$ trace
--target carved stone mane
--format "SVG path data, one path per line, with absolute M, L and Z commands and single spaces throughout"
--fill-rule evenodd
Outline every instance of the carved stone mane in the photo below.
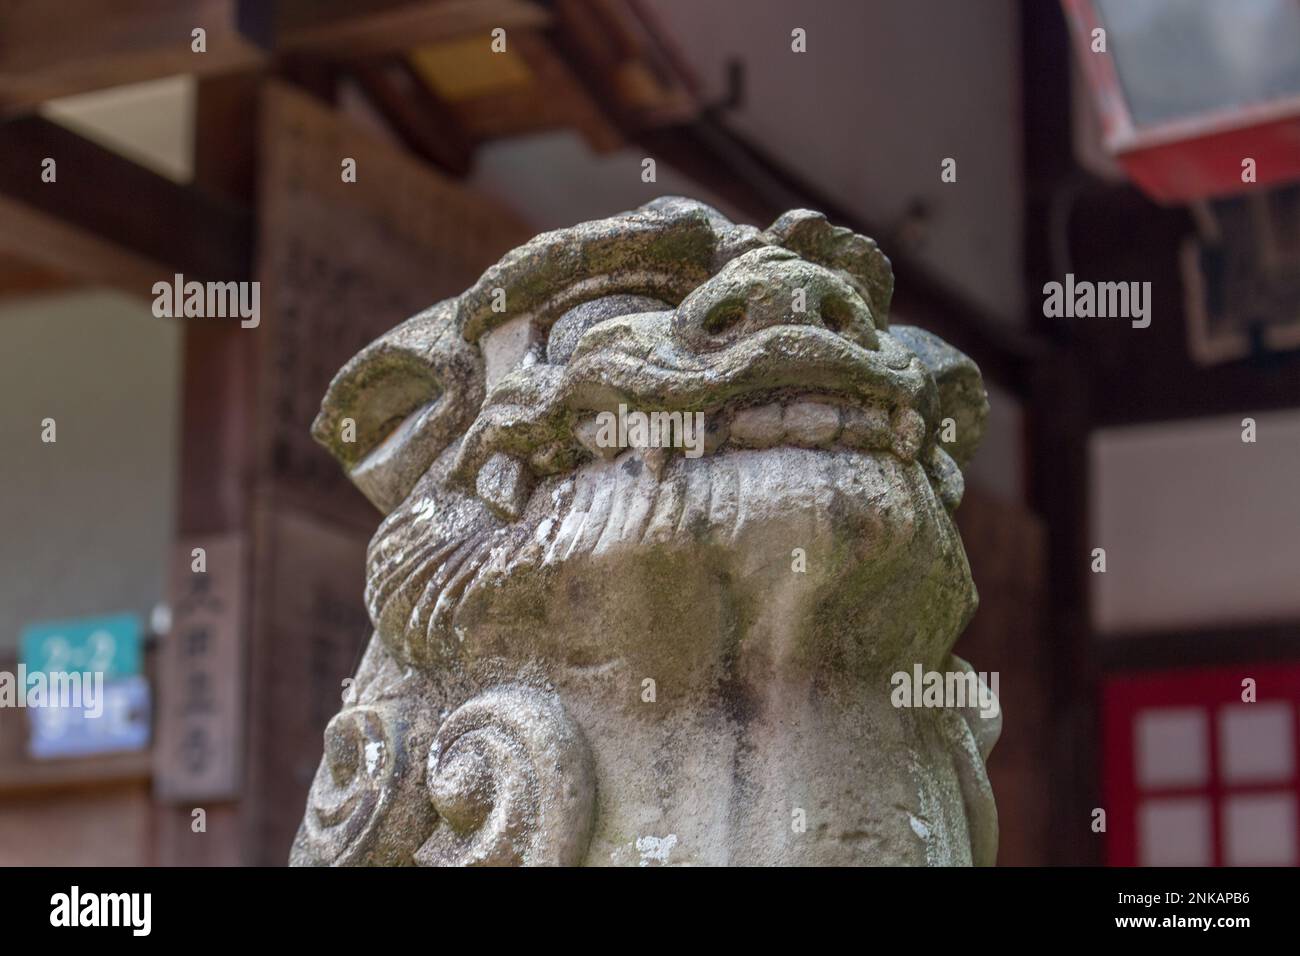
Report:
M 804 209 L 789 212 L 763 232 L 690 200 L 664 198 L 621 216 L 541 235 L 507 255 L 467 291 L 408 320 L 357 354 L 334 378 L 312 430 L 384 516 L 369 548 L 365 599 L 375 632 L 344 709 L 332 720 L 291 860 L 295 864 L 992 864 L 998 823 L 983 763 L 1000 730 L 995 706 L 918 706 L 895 693 L 900 673 L 968 675 L 984 701 L 989 689 L 950 651 L 978 602 L 952 518 L 988 409 L 981 377 L 973 362 L 923 330 L 888 324 L 893 272 L 875 243 Z M 676 414 L 658 440 L 629 420 Z

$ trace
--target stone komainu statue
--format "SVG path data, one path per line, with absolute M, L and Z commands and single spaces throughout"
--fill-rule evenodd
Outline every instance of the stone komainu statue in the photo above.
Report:
M 924 330 L 887 324 L 893 272 L 874 242 L 807 210 L 790 211 L 765 231 L 733 223 L 699 202 L 665 197 L 630 213 L 541 235 L 507 255 L 467 291 L 406 321 L 356 355 L 333 380 L 312 431 L 385 516 L 369 547 L 365 599 L 375 630 L 349 700 L 325 729 L 324 754 L 290 858 L 294 864 L 992 864 L 998 823 L 983 763 L 999 732 L 1000 717 L 969 707 L 897 708 L 891 701 L 891 675 L 911 671 L 971 672 L 950 650 L 978 603 L 963 548 L 951 518 L 988 411 L 980 373 L 970 360 Z M 704 413 L 702 455 L 661 447 L 611 448 L 595 439 L 595 418 L 618 409 Z

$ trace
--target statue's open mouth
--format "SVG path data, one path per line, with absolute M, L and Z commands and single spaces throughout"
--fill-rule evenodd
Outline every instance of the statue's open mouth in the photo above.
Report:
M 539 483 L 632 451 L 657 476 L 685 451 L 681 440 L 653 443 L 599 435 L 599 417 L 625 411 L 705 421 L 704 443 L 684 457 L 791 448 L 858 451 L 922 464 L 946 506 L 954 508 L 962 495 L 960 467 L 979 439 L 986 405 L 978 372 L 968 359 L 919 330 L 888 325 L 891 284 L 888 262 L 872 243 L 805 211 L 788 214 L 766 231 L 732 225 L 698 204 L 668 199 L 619 218 L 543 235 L 505 257 L 463 295 L 417 316 L 362 352 L 337 376 L 313 433 L 336 452 L 357 485 L 386 514 L 401 506 L 444 449 L 454 457 L 445 482 L 479 499 L 505 524 L 518 521 Z
M 515 520 L 522 512 L 537 480 L 632 450 L 657 474 L 676 455 L 694 456 L 789 447 L 887 453 L 908 464 L 920 458 L 930 473 L 960 480 L 958 468 L 947 467 L 933 438 L 939 405 L 933 380 L 918 358 L 903 343 L 882 332 L 868 349 L 826 329 L 780 324 L 711 348 L 684 347 L 674 327 L 677 313 L 667 311 L 621 317 L 598 325 L 584 336 L 567 365 L 523 363 L 493 387 L 458 453 L 454 473 L 467 489 L 473 489 L 502 520 Z M 616 442 L 602 424 L 629 411 L 652 420 L 673 420 L 671 435 L 647 443 L 634 429 L 619 428 Z M 703 420 L 700 444 L 688 454 L 679 427 Z

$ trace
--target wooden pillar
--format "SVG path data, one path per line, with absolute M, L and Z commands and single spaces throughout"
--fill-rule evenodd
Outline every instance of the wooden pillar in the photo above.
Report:
M 174 625 L 161 650 L 155 749 L 155 859 L 160 865 L 237 865 L 248 862 L 248 850 L 241 839 L 239 798 L 244 784 L 247 643 L 251 606 L 250 535 L 258 338 L 236 320 L 184 320 L 178 510 L 170 597 Z M 204 191 L 241 204 L 252 204 L 258 74 L 236 74 L 199 81 L 195 120 L 195 186 Z M 213 615 L 191 606 L 191 586 L 197 583 L 191 553 L 194 546 L 205 549 L 204 588 L 217 590 L 223 606 Z M 249 275 L 202 277 L 245 282 Z M 196 830 L 195 810 L 202 810 L 204 830 Z
M 1098 730 L 1089 589 L 1089 396 L 1084 374 L 1068 356 L 1059 354 L 1041 362 L 1035 372 L 1028 414 L 1028 446 L 1030 450 L 1030 500 L 1046 524 L 1047 624 L 1045 636 L 1049 687 L 1049 788 L 1043 799 L 1049 801 L 1050 837 L 1048 863 L 1080 865 L 1100 862 L 1104 836 L 1091 832 L 1092 810 L 1100 805 L 1099 766 L 1095 740 Z
M 1044 521 L 1047 589 L 1046 624 L 1042 647 L 1048 677 L 1047 756 L 1048 850 L 1044 863 L 1080 865 L 1102 860 L 1104 835 L 1091 832 L 1091 810 L 1099 805 L 1100 766 L 1096 751 L 1097 724 L 1089 588 L 1089 498 L 1088 441 L 1092 425 L 1091 372 L 1086 362 L 1086 351 L 1042 314 L 1042 284 L 1059 279 L 1066 264 L 1055 259 L 1059 238 L 1053 210 L 1064 190 L 1087 181 L 1073 161 L 1068 31 L 1060 5 L 1023 0 L 1020 5 L 1023 93 L 1025 192 L 1025 298 L 1029 325 L 1046 341 L 1057 343 L 1037 358 L 1032 368 L 1026 410 L 1026 449 L 1030 503 Z

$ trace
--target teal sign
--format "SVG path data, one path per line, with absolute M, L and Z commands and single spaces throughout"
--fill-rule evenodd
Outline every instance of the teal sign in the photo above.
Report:
M 29 673 L 102 673 L 105 680 L 136 675 L 141 672 L 141 622 L 135 615 L 124 614 L 31 624 L 23 630 L 20 639 L 20 661 Z

